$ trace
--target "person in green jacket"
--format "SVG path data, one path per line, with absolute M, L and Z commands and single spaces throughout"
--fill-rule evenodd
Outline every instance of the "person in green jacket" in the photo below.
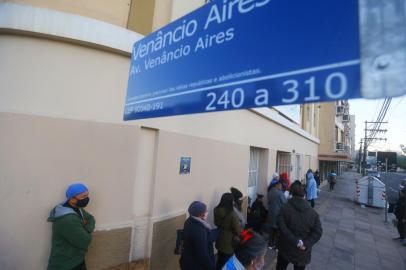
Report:
M 233 242 L 238 236 L 242 230 L 241 224 L 238 216 L 234 210 L 233 203 L 233 195 L 230 193 L 224 193 L 221 198 L 219 205 L 216 206 L 214 210 L 214 224 L 218 227 L 219 231 L 219 236 L 216 242 L 216 247 L 218 251 L 217 257 L 216 270 L 222 269 L 224 265 L 227 261 L 234 253 L 234 249 Z
M 66 192 L 66 201 L 56 206 L 49 214 L 48 222 L 52 222 L 52 241 L 51 252 L 48 264 L 48 270 L 86 270 L 85 255 L 92 239 L 91 233 L 95 230 L 95 221 L 94 217 L 83 209 L 89 203 L 89 192 L 87 188 L 84 184 L 78 183 L 69 186 Z

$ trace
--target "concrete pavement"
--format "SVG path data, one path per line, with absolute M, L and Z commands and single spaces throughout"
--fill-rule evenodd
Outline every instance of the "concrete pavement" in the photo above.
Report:
M 312 254 L 312 262 L 305 269 L 312 270 L 406 270 L 406 247 L 403 247 L 398 243 L 391 239 L 398 236 L 396 229 L 391 222 L 384 223 L 384 213 L 383 209 L 372 208 L 368 207 L 364 208 L 354 202 L 355 183 L 355 179 L 361 176 L 354 172 L 347 172 L 338 177 L 337 184 L 334 192 L 329 192 L 327 186 L 323 187 L 316 202 L 316 210 L 320 215 L 323 228 L 323 235 L 320 241 L 314 246 Z M 294 269 L 290 265 L 287 269 Z M 269 269 L 274 269 L 274 265 Z

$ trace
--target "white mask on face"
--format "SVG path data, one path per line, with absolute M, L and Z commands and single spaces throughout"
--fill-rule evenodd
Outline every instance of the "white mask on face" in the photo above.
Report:
M 265 263 L 263 259 L 261 259 L 260 262 L 256 261 L 258 262 L 252 261 L 252 263 L 254 266 L 256 270 L 263 270 L 265 265 Z

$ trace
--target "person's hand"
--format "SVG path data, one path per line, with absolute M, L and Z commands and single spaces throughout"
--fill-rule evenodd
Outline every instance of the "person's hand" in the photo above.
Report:
M 304 251 L 306 248 L 304 245 L 303 241 L 301 240 L 299 240 L 297 246 L 300 250 Z
M 83 223 L 85 226 L 88 224 L 88 220 L 85 220 L 84 218 Z

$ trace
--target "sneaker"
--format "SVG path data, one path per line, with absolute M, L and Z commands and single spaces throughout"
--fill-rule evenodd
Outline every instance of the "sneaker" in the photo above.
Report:
M 276 245 L 270 245 L 267 247 L 271 250 L 276 250 Z

